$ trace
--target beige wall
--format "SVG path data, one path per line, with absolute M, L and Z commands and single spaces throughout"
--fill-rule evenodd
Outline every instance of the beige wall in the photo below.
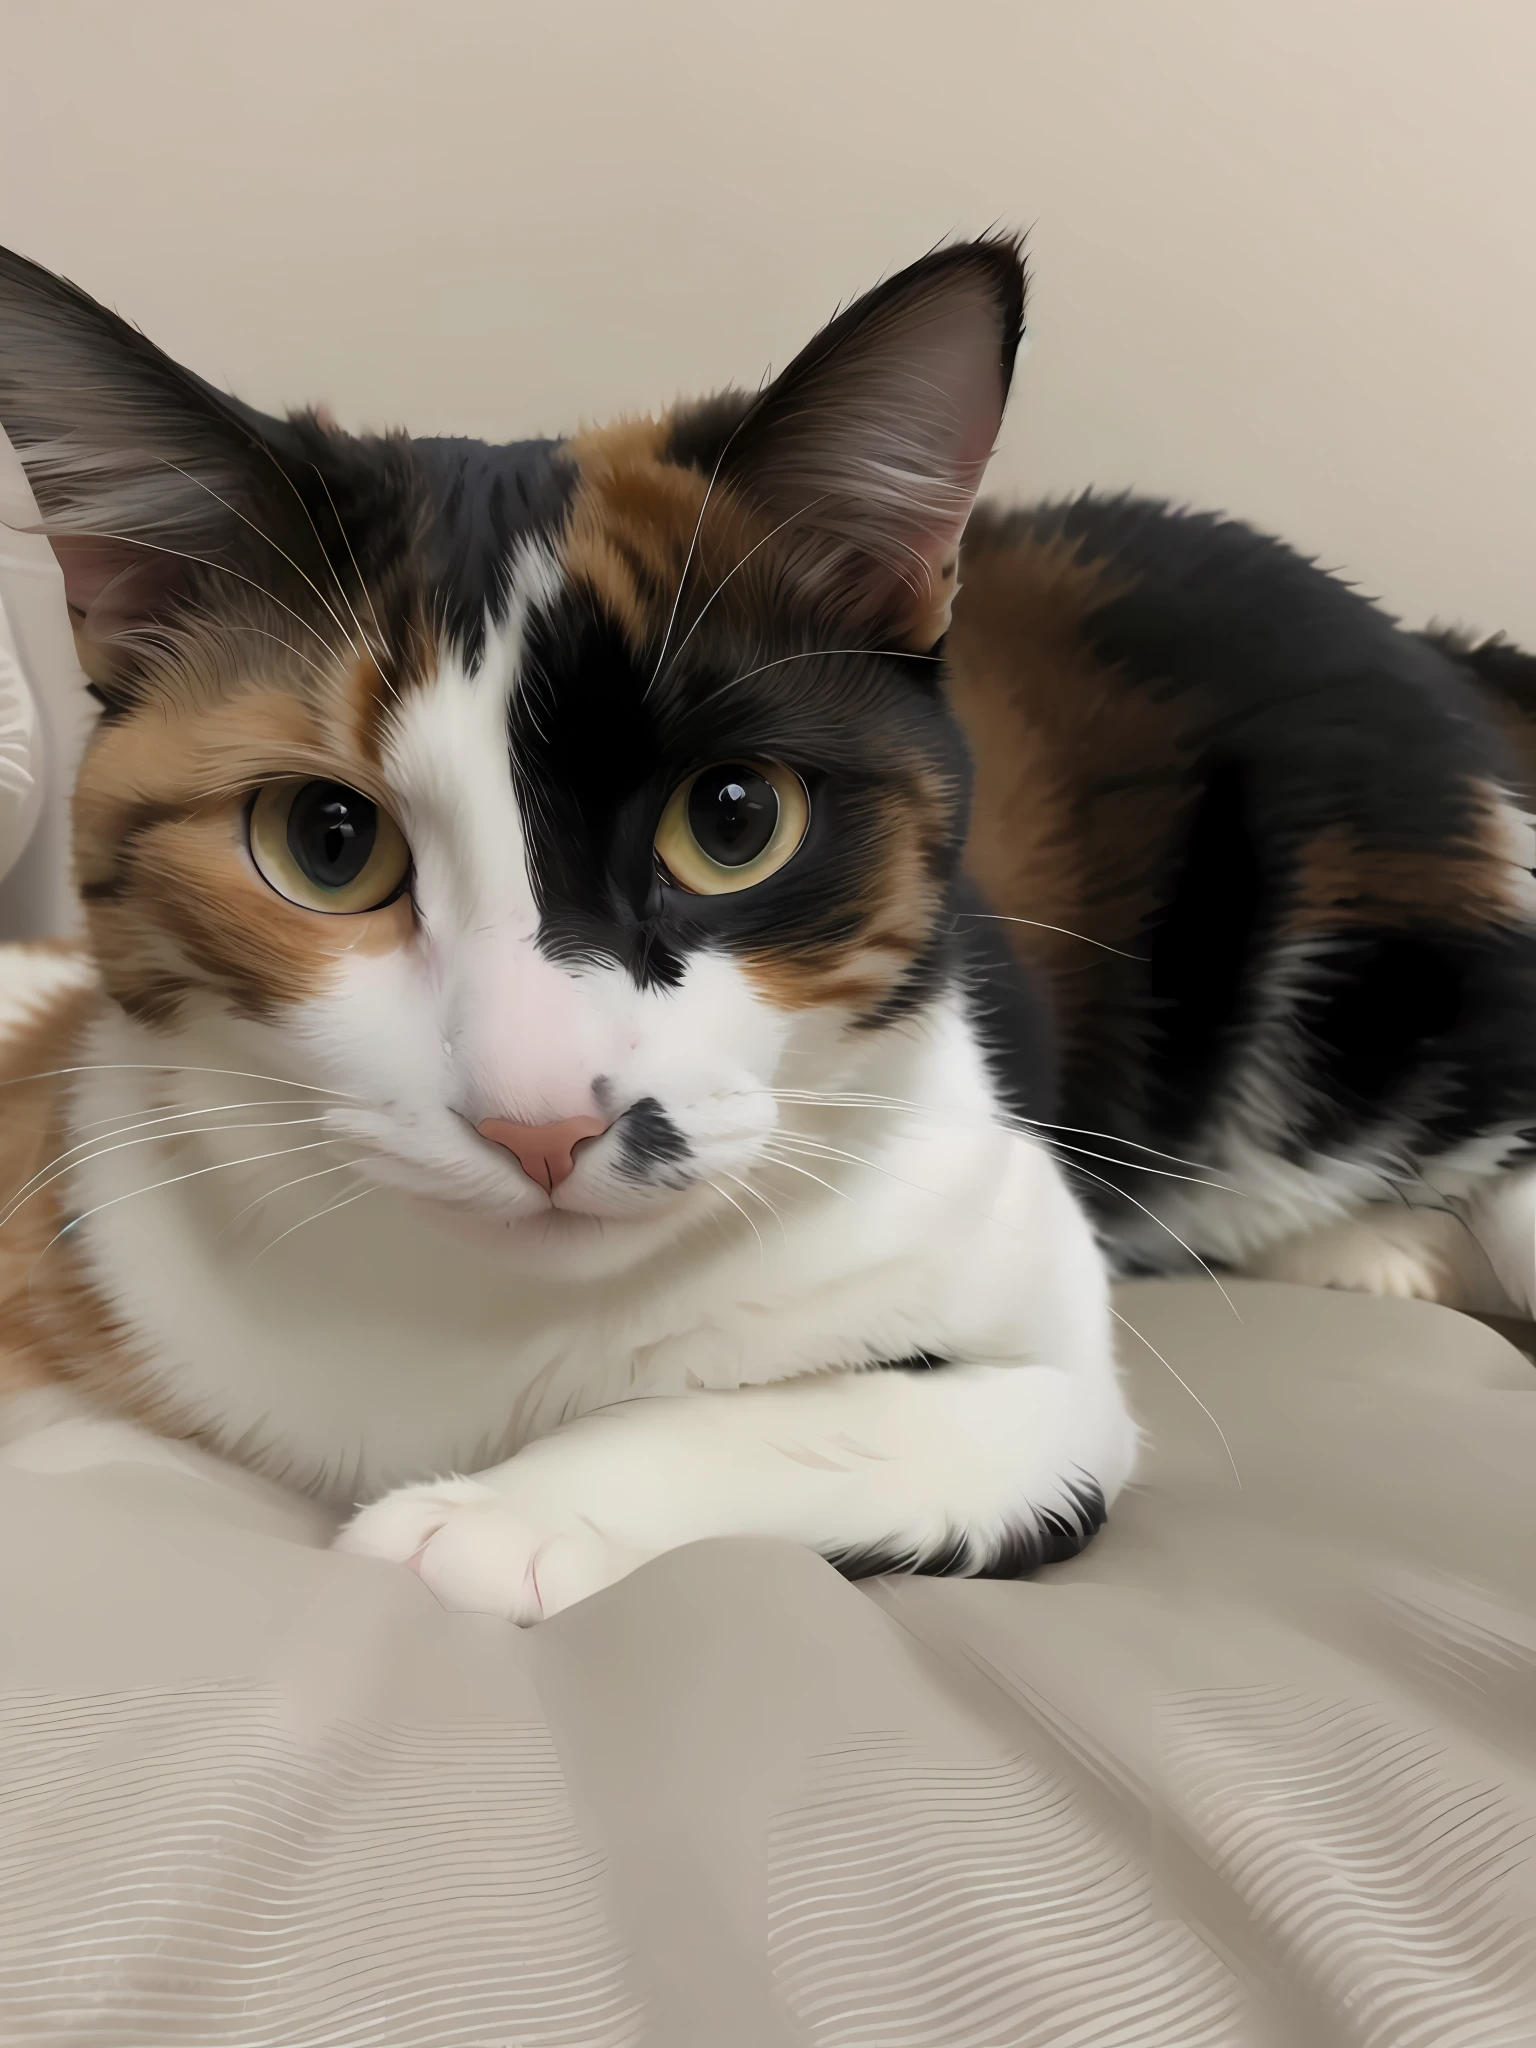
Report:
M 996 469 L 999 486 L 1031 493 L 1128 484 L 1242 512 L 1341 566 L 1415 622 L 1435 613 L 1536 637 L 1529 541 L 1536 494 L 1536 233 L 1536 0 L 782 0 L 0 0 L 0 237 L 72 275 L 204 372 L 267 404 L 327 396 L 345 421 L 514 435 L 640 405 L 780 364 L 834 304 L 942 236 L 1000 220 L 1032 226 L 1035 339 Z

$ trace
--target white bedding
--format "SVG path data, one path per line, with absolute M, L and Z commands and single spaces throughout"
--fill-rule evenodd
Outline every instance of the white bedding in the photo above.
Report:
M 1241 1323 L 1204 1282 L 1127 1287 L 1119 1305 L 1190 1388 L 1129 1337 L 1125 1363 L 1150 1443 L 1142 1478 L 1083 1557 L 1022 1584 L 893 1580 L 856 1588 L 794 1548 L 721 1542 L 674 1554 L 533 1632 L 441 1610 L 411 1573 L 327 1552 L 322 1517 L 183 1452 L 146 1465 L 100 1427 L 60 1417 L 0 1452 L 0 2041 L 142 2048 L 469 2048 L 767 2048 L 990 2048 L 1263 2045 L 1267 2048 L 1511 2048 L 1536 2040 L 1536 1369 L 1491 1331 L 1442 1309 L 1271 1286 L 1234 1287 Z

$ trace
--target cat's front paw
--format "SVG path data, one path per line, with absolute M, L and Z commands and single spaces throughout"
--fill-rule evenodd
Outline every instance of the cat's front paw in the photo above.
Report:
M 527 1627 L 616 1582 L 646 1557 L 608 1539 L 589 1527 L 543 1529 L 518 1516 L 492 1487 L 474 1479 L 454 1478 L 400 1488 L 358 1513 L 336 1538 L 338 1549 L 412 1567 L 445 1607 L 458 1611 L 488 1613 Z

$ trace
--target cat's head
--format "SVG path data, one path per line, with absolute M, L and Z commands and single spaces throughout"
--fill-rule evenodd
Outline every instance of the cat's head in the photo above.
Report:
M 555 442 L 511 445 L 348 435 L 315 414 L 267 419 L 207 386 L 83 294 L 13 256 L 0 257 L 0 420 L 24 462 L 65 581 L 82 660 L 104 710 L 75 795 L 75 865 L 105 986 L 123 1010 L 157 1032 L 254 1032 L 268 1071 L 340 1092 L 334 1120 L 378 1177 L 538 1246 L 602 1263 L 732 1199 L 772 1138 L 780 1089 L 827 1087 L 871 1034 L 910 1027 L 953 973 L 951 903 L 967 822 L 969 763 L 940 682 L 959 541 L 999 426 L 1021 328 L 1025 277 L 1017 244 L 994 239 L 935 252 L 847 309 L 755 398 L 734 394 Z

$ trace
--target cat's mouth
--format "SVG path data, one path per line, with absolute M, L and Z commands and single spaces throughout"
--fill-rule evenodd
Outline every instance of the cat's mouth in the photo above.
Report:
M 603 1198 L 573 1190 L 533 1190 L 524 1182 L 500 1202 L 483 1194 L 466 1200 L 417 1193 L 412 1206 L 439 1231 L 497 1257 L 510 1254 L 519 1261 L 531 1261 L 535 1270 L 593 1275 L 626 1266 L 657 1242 L 657 1232 L 670 1237 L 697 1190 L 694 1186 L 645 1188 L 625 1209 L 589 1205 Z M 515 1162 L 508 1161 L 508 1183 L 516 1176 Z M 538 1194 L 537 1206 L 528 1198 Z
M 557 1123 L 535 1125 L 453 1111 L 477 1158 L 492 1168 L 494 1183 L 466 1201 L 449 1204 L 458 1214 L 494 1219 L 502 1229 L 573 1237 L 593 1228 L 617 1228 L 655 1219 L 658 1213 L 675 1208 L 697 1185 L 690 1144 L 657 1098 L 647 1096 L 611 1117 L 576 1116 Z
M 428 1196 L 411 1197 L 414 1209 L 437 1230 L 462 1242 L 492 1251 L 517 1249 L 535 1257 L 550 1253 L 580 1255 L 595 1249 L 606 1240 L 620 1242 L 635 1228 L 586 1211 L 558 1208 L 547 1204 L 542 1210 L 510 1213 L 481 1205 L 447 1202 Z

